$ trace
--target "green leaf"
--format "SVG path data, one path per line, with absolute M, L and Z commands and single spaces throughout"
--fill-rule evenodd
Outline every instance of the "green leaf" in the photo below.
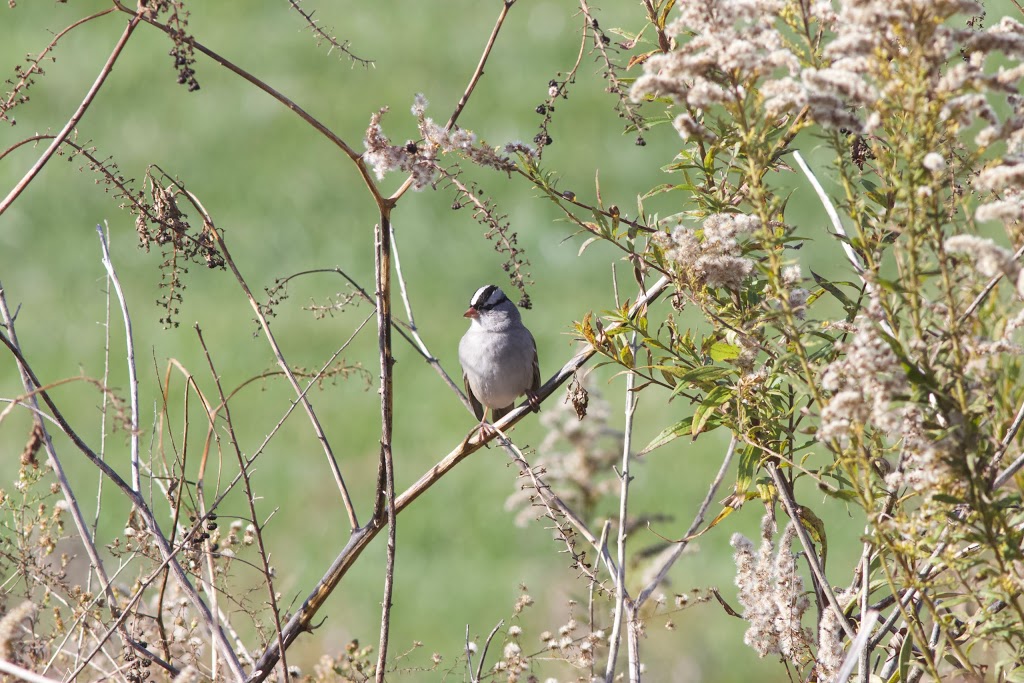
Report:
M 805 506 L 800 506 L 799 515 L 801 524 L 810 534 L 812 540 L 818 544 L 821 550 L 821 564 L 824 569 L 827 559 L 828 545 L 824 522 L 809 508 Z
M 811 275 L 817 284 L 837 298 L 843 305 L 845 310 L 850 311 L 856 309 L 856 304 L 844 293 L 832 283 L 811 270 Z
M 749 491 L 753 483 L 755 473 L 760 462 L 759 450 L 751 446 L 747 446 L 740 454 L 736 484 L 735 485 L 735 494 L 744 494 Z
M 716 361 L 732 360 L 739 357 L 741 350 L 739 346 L 720 341 L 712 344 L 709 350 L 709 354 L 712 359 Z
M 732 368 L 728 368 L 719 366 L 700 366 L 700 367 L 689 369 L 683 368 L 684 372 L 677 375 L 681 381 L 695 383 L 704 383 L 711 382 L 732 376 L 735 372 Z
M 643 449 L 637 454 L 638 458 L 670 442 L 683 435 L 691 432 L 693 417 L 687 417 L 665 429 L 660 433 Z
M 734 396 L 734 389 L 730 386 L 717 386 L 709 392 L 702 403 L 697 408 L 694 414 L 691 432 L 694 437 L 698 435 L 719 406 L 729 401 Z
M 909 672 L 910 661 L 913 650 L 914 639 L 907 634 L 901 647 L 898 660 L 899 664 L 897 670 L 898 680 L 902 682 L 907 680 L 907 676 Z

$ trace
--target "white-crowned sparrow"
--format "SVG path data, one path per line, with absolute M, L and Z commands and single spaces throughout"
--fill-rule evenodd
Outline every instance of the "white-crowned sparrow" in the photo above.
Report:
M 523 325 L 519 310 L 496 285 L 487 285 L 476 291 L 464 316 L 470 319 L 470 327 L 460 341 L 459 355 L 466 391 L 482 430 L 487 430 L 486 416 L 489 409 L 493 422 L 497 421 L 512 409 L 516 399 L 525 393 L 536 411 L 535 394 L 541 386 L 541 380 L 535 341 L 529 330 Z

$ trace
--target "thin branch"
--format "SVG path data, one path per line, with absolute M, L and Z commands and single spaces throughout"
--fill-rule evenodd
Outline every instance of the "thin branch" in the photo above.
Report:
M 457 384 L 452 379 L 441 365 L 439 360 L 432 354 L 419 334 L 415 320 L 402 269 L 393 222 L 391 228 L 391 238 L 392 254 L 394 259 L 395 271 L 408 322 L 409 333 L 412 337 L 413 344 L 431 367 L 437 372 L 448 387 L 455 393 L 466 408 L 471 411 L 472 407 L 468 398 Z
M 480 681 L 486 657 L 490 644 L 498 631 L 504 623 L 504 620 L 499 620 L 486 639 L 482 649 L 475 676 L 472 680 L 475 683 Z
M 998 466 L 1002 458 L 1011 443 L 1016 436 L 1024 420 L 1024 402 L 1022 402 L 1011 425 L 1004 436 L 995 452 L 991 458 L 987 468 L 988 472 L 994 471 Z M 1018 464 L 1021 460 L 1020 456 L 1015 462 L 1011 464 L 1008 468 L 998 475 L 993 483 L 992 490 L 996 490 L 1002 486 L 1024 463 Z
M 138 387 L 134 348 L 134 340 L 131 321 L 124 293 L 112 262 L 106 238 L 104 234 L 102 225 L 97 224 L 96 228 L 100 241 L 102 253 L 102 261 L 119 302 L 124 320 L 126 339 L 126 354 L 130 399 L 130 450 L 132 481 L 132 485 L 135 490 L 141 492 L 141 483 L 139 467 L 139 425 L 138 416 L 139 410 Z
M 392 443 L 393 421 L 393 367 L 394 363 L 391 332 L 391 225 L 386 211 L 382 211 L 379 222 L 375 227 L 375 253 L 376 305 L 378 329 L 378 349 L 380 373 L 381 415 L 380 466 L 377 495 L 373 519 L 376 524 L 385 511 L 388 530 L 384 589 L 377 661 L 375 676 L 376 683 L 384 683 L 394 582 L 394 571 L 396 547 L 396 515 Z
M 781 475 L 775 462 L 768 462 L 766 468 L 775 485 L 776 489 L 789 517 L 793 520 L 795 530 L 803 548 L 809 565 L 820 590 L 825 594 L 831 607 L 835 611 L 837 618 L 845 633 L 852 641 L 857 635 L 846 617 L 843 609 L 837 599 L 831 586 L 828 582 L 814 547 L 803 525 L 801 513 L 794 499 L 788 484 Z
M 665 560 L 654 578 L 639 594 L 635 601 L 636 607 L 639 610 L 657 587 L 663 582 L 669 571 L 688 546 L 689 540 L 698 530 L 703 523 L 705 514 L 716 496 L 718 490 L 731 464 L 739 438 L 733 434 L 719 470 L 686 533 L 669 556 Z
M 371 520 L 369 524 L 353 531 L 344 547 L 299 609 L 285 627 L 283 635 L 284 646 L 288 647 L 301 633 L 312 631 L 314 618 L 342 578 L 384 525 Z M 395 514 L 399 514 L 464 459 L 481 448 L 492 439 L 493 435 L 487 439 L 475 438 L 462 443 L 433 466 L 395 499 Z M 544 401 L 597 353 L 593 348 L 586 348 L 576 354 L 537 391 L 537 400 Z M 248 683 L 261 683 L 269 674 L 280 657 L 279 644 L 272 642 L 257 660 L 256 666 Z M 629 312 L 629 318 L 633 318 L 649 304 L 663 294 L 670 284 L 669 278 L 662 277 L 636 300 Z M 495 426 L 506 431 L 533 411 L 531 405 L 524 403 L 510 412 Z M 614 324 L 607 327 L 610 332 L 622 325 Z M 598 540 L 591 534 L 593 544 Z
M 284 357 L 264 313 L 234 261 L 220 232 L 215 226 L 209 214 L 195 195 L 181 188 L 200 212 L 205 223 L 213 236 L 224 259 L 249 302 L 280 367 L 284 373 L 302 405 L 313 428 L 315 434 L 323 449 L 337 486 L 338 486 L 351 529 L 359 527 L 356 512 L 336 458 L 310 402 Z
M 252 487 L 247 464 L 238 442 L 229 406 L 224 394 L 219 373 L 217 372 L 200 327 L 197 323 L 194 327 L 223 407 L 230 443 L 235 453 L 244 484 L 245 496 L 254 529 L 263 576 L 268 592 L 268 600 L 274 620 L 276 634 L 279 644 L 283 645 L 282 636 L 281 610 L 278 603 L 274 586 L 273 575 L 269 562 L 269 556 L 263 536 L 263 528 L 257 512 L 255 502 L 257 497 Z M 282 681 L 288 681 L 288 671 L 285 655 L 281 655 Z
M 28 683 L 61 683 L 61 681 L 43 676 L 5 660 L 0 657 L 0 672 L 16 677 L 16 679 L 25 681 Z
M 1003 277 L 1003 273 L 999 273 L 991 278 L 983 289 L 960 316 L 956 322 L 961 325 L 984 301 Z M 1019 260 L 1024 254 L 1024 246 L 1020 246 L 1013 255 L 1014 260 Z
M 140 16 L 134 16 L 129 22 L 94 82 L 75 111 L 41 156 L 18 183 L 14 187 L 0 204 L 0 216 L 4 213 L 38 174 L 81 120 L 112 70 L 114 65 L 135 29 L 140 21 Z
M 18 103 L 18 98 L 31 83 L 32 76 L 44 73 L 39 65 L 56 46 L 61 39 L 73 30 L 90 21 L 115 11 L 115 7 L 110 7 L 78 20 L 57 33 L 45 48 L 35 57 L 29 60 L 31 66 L 18 72 L 19 77 L 17 83 L 11 83 L 12 87 L 5 102 L 0 100 L 0 121 L 10 120 L 7 115 Z
M 483 74 L 486 62 L 492 51 L 499 32 L 511 8 L 517 0 L 503 0 L 502 8 L 497 19 L 472 76 L 464 92 L 445 126 L 445 131 L 450 131 L 455 124 L 469 100 L 476 86 Z
M 470 97 L 483 74 L 485 65 L 493 49 L 498 35 L 511 8 L 517 0 L 503 0 L 502 8 L 475 69 L 471 76 L 466 88 L 444 128 L 446 132 L 450 131 L 457 121 L 463 110 L 468 103 Z M 413 183 L 413 178 L 411 174 L 404 182 L 391 196 L 388 200 L 392 206 L 409 190 Z
M 870 611 L 863 615 L 860 631 L 854 639 L 844 661 L 837 674 L 834 683 L 847 683 L 860 658 L 861 653 L 867 645 L 870 632 L 879 617 L 878 612 Z
M 847 235 L 837 211 L 820 183 L 797 149 L 793 154 L 795 160 L 813 187 L 831 221 L 836 234 L 841 237 L 841 245 L 855 271 L 863 278 L 865 271 L 862 261 L 853 249 L 848 240 Z
M 615 675 L 616 660 L 621 639 L 621 630 L 624 619 L 624 608 L 629 598 L 625 584 L 626 549 L 628 501 L 633 423 L 638 398 L 634 391 L 636 374 L 630 369 L 626 375 L 625 398 L 625 421 L 620 478 L 620 494 L 617 539 L 617 571 L 615 575 L 615 609 L 611 634 L 609 638 L 609 652 L 606 665 L 605 679 L 607 683 L 612 683 Z M 630 682 L 638 679 L 638 667 L 630 656 L 629 669 Z M 632 332 L 629 344 L 632 355 L 636 353 L 636 332 Z

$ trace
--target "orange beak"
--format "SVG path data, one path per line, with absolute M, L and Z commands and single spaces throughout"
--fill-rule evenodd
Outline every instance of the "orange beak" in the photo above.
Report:
M 479 312 L 474 308 L 470 307 L 464 314 L 464 317 L 469 318 L 476 318 L 479 316 Z

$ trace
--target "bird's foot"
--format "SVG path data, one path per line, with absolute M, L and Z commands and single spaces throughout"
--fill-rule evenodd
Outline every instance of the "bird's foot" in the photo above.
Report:
M 494 426 L 482 420 L 477 426 L 470 431 L 464 439 L 460 447 L 464 449 L 476 433 L 479 435 L 479 441 L 483 443 L 499 433 Z
M 538 394 L 528 391 L 526 394 L 526 402 L 527 404 L 533 412 L 540 412 L 541 399 Z

